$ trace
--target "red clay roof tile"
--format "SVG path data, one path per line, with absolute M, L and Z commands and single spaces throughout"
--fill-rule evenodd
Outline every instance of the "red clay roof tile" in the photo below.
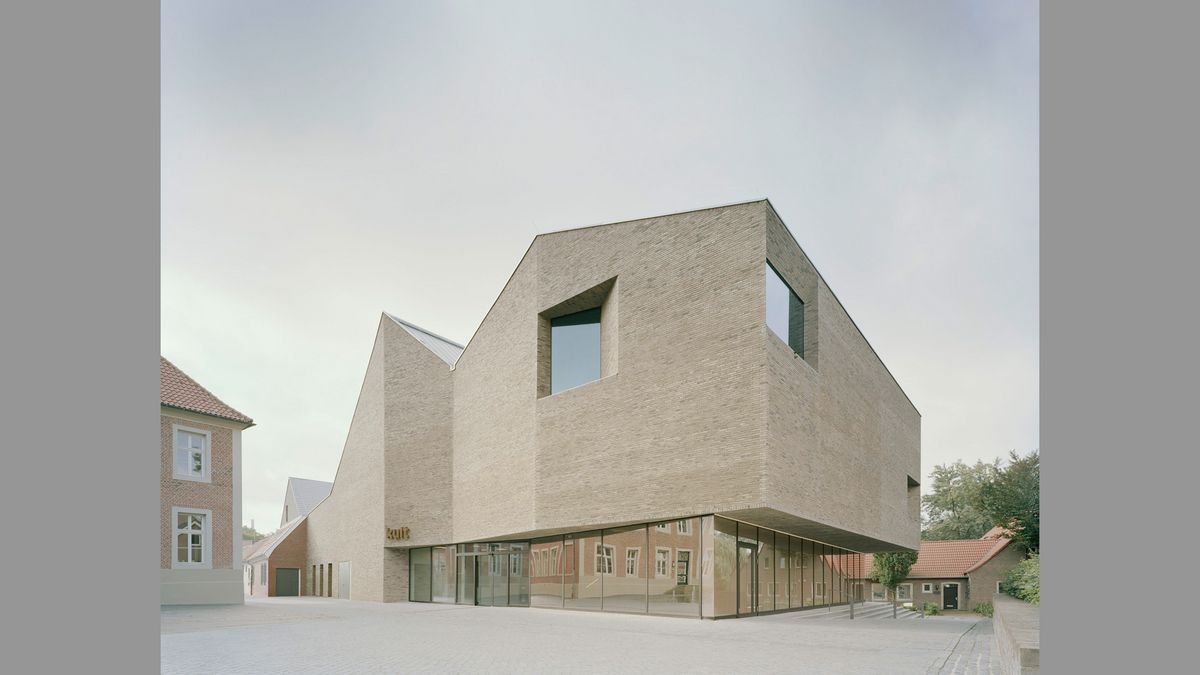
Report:
M 168 360 L 160 355 L 160 395 L 162 405 L 218 417 L 251 425 L 253 420 L 225 403 L 182 371 Z
M 1011 540 L 1005 538 L 995 539 L 921 541 L 917 562 L 913 565 L 908 578 L 948 578 L 963 577 L 980 566 L 1009 544 Z M 873 562 L 873 554 L 863 554 L 862 569 L 869 573 Z

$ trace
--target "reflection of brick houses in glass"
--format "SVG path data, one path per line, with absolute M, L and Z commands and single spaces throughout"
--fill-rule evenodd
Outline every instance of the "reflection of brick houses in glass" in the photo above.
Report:
M 532 603 L 536 606 L 565 606 L 570 608 L 697 615 L 700 601 L 700 518 L 689 518 L 648 525 L 619 528 L 599 532 L 537 540 L 531 544 L 530 557 Z

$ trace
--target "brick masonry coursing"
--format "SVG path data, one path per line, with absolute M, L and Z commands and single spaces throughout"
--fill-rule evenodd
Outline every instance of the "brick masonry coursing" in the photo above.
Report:
M 211 510 L 212 568 L 232 568 L 233 524 L 232 503 L 233 485 L 232 442 L 234 430 L 227 427 L 202 422 L 193 417 L 176 416 L 163 413 L 160 417 L 161 447 L 160 494 L 160 569 L 170 569 L 172 565 L 174 525 L 171 518 L 173 507 L 204 509 Z M 211 482 L 199 482 L 173 478 L 173 425 L 208 431 L 211 435 Z
M 407 552 L 386 540 L 386 528 L 410 528 L 405 547 L 512 538 L 718 513 L 859 551 L 917 548 L 920 522 L 907 478 L 920 476 L 920 416 L 767 202 L 762 201 L 543 235 L 535 239 L 452 369 L 388 316 L 382 317 L 332 492 L 309 516 L 306 567 L 332 565 L 336 590 L 339 561 L 352 562 L 352 599 L 390 601 L 407 599 Z M 612 281 L 601 311 L 602 378 L 574 389 L 546 396 L 545 313 Z M 765 326 L 764 270 L 768 259 L 805 302 L 805 354 L 800 359 Z

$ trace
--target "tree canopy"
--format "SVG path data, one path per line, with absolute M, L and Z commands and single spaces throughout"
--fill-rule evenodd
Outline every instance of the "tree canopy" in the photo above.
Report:
M 989 463 L 978 461 L 973 466 L 957 461 L 952 464 L 935 466 L 931 474 L 932 480 L 929 492 L 921 499 L 926 518 L 922 534 L 923 540 L 977 539 L 994 526 L 992 516 L 983 510 L 980 497 L 983 486 L 992 482 L 1000 473 L 1000 459 Z
M 1008 465 L 992 480 L 982 486 L 979 495 L 979 508 L 993 524 L 1005 527 L 1012 532 L 1012 539 L 1034 554 L 1040 550 L 1040 458 L 1038 449 L 1025 456 L 1019 456 L 1015 451 L 1011 453 Z
M 917 552 L 909 551 L 877 553 L 873 556 L 872 569 L 868 576 L 869 579 L 876 581 L 892 592 L 893 602 L 893 619 L 896 615 L 896 587 L 907 578 L 912 567 L 917 560 L 918 556 Z
M 246 525 L 242 525 L 242 539 L 245 541 L 250 541 L 255 542 L 263 539 L 266 535 L 258 532 L 253 528 Z
M 877 553 L 873 555 L 873 566 L 868 578 L 881 584 L 886 588 L 894 591 L 897 585 L 906 579 L 912 567 L 917 562 L 917 553 L 912 551 Z

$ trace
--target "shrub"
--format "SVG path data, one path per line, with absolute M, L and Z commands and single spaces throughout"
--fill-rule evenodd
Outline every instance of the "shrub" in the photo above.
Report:
M 1014 568 L 1009 574 L 1005 581 L 1001 583 L 1001 591 L 1014 597 L 1036 605 L 1040 603 L 1040 560 L 1038 554 L 1033 554 Z
M 924 610 L 926 615 L 937 615 L 941 614 L 941 610 L 936 604 L 927 602 L 924 605 Z
M 974 611 L 989 618 L 993 616 L 993 603 L 984 601 L 977 604 Z

